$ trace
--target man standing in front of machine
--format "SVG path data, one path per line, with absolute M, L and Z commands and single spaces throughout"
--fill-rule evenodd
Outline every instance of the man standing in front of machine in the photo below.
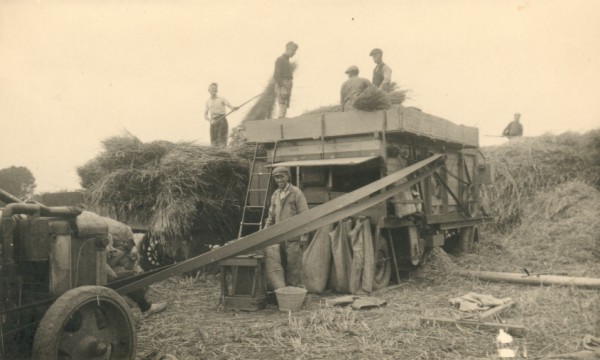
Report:
M 291 64 L 289 59 L 294 56 L 298 48 L 297 44 L 291 41 L 286 44 L 286 51 L 276 60 L 273 78 L 275 83 L 279 108 L 278 118 L 282 118 L 286 116 L 287 109 L 290 104 L 291 92 L 293 85 L 293 76 L 294 66 Z
M 268 246 L 265 250 L 265 263 L 267 270 L 267 279 L 270 287 L 277 289 L 287 285 L 296 286 L 301 284 L 302 278 L 302 258 L 303 250 L 308 240 L 308 234 L 304 234 L 298 239 L 287 240 L 283 245 L 284 249 L 285 261 L 282 263 L 281 254 L 281 248 L 280 244 Z M 289 183 L 291 175 L 290 170 L 286 167 L 276 167 L 272 173 L 278 187 L 273 193 L 268 217 L 265 226 L 268 227 L 308 210 L 308 206 L 305 196 L 299 188 Z M 286 266 L 285 271 L 282 265 L 284 262 Z
M 375 62 L 376 66 L 373 72 L 373 85 L 380 90 L 388 92 L 391 91 L 391 81 L 392 69 L 382 61 L 383 52 L 380 48 L 376 48 L 371 51 L 369 55 L 373 57 L 373 61 Z

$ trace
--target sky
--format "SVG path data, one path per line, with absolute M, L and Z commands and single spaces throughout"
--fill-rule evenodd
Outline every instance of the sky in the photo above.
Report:
M 337 103 L 345 69 L 352 65 L 359 66 L 361 76 L 371 79 L 374 64 L 368 52 L 376 46 L 384 51 L 383 60 L 393 69 L 392 80 L 410 92 L 406 105 L 460 124 L 479 127 L 481 146 L 500 144 L 507 140 L 497 137 L 516 112 L 520 112 L 526 136 L 573 131 L 581 132 L 600 127 L 600 1 L 512 0 L 394 1 L 260 0 L 200 0 L 56 1 L 0 0 L 0 169 L 12 166 L 25 166 L 33 172 L 39 192 L 79 189 L 77 169 L 102 151 L 101 140 L 128 131 L 145 142 L 155 140 L 209 142 L 209 124 L 203 117 L 210 82 L 219 83 L 219 94 L 237 106 L 261 92 L 272 75 L 274 62 L 290 40 L 299 44 L 292 100 L 287 116 L 297 116 L 308 110 Z M 238 125 L 253 103 L 228 116 L 230 128 Z

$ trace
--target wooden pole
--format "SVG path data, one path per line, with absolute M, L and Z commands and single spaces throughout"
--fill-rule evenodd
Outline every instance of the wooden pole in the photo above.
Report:
M 420 319 L 420 324 L 424 326 L 432 326 L 451 325 L 455 325 L 473 327 L 477 329 L 484 329 L 493 331 L 497 332 L 499 329 L 503 329 L 511 334 L 516 337 L 521 337 L 525 336 L 527 332 L 527 328 L 521 325 L 513 324 L 505 324 L 484 322 L 469 320 L 457 320 L 453 319 L 435 318 L 425 317 Z
M 491 281 L 536 285 L 562 285 L 596 289 L 600 289 L 600 279 L 596 278 L 575 277 L 546 275 L 537 275 L 535 274 L 529 275 L 518 273 L 486 272 L 488 271 L 462 271 L 460 274 L 467 277 L 474 277 L 480 280 Z

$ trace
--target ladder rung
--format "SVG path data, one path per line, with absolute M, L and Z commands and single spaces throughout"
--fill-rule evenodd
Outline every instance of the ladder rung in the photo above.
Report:
M 267 189 L 249 189 L 248 191 L 255 192 L 264 191 L 262 192 L 269 190 Z
M 260 223 L 241 223 L 241 225 L 248 225 L 255 226 L 259 226 L 262 224 Z
M 266 159 L 269 157 L 263 156 L 261 157 L 255 157 L 255 159 Z
M 253 175 L 270 175 L 270 173 L 266 173 L 258 172 L 256 173 L 251 174 Z
M 249 205 L 245 207 L 248 208 L 266 208 L 263 206 L 255 206 L 257 205 L 253 206 Z

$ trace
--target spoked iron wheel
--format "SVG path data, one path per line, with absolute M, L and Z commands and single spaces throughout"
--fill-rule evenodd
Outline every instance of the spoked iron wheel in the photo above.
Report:
M 33 359 L 37 360 L 128 359 L 135 359 L 136 337 L 133 319 L 127 303 L 113 290 L 99 286 L 84 286 L 70 290 L 58 298 L 45 314 L 36 332 L 33 349 Z

